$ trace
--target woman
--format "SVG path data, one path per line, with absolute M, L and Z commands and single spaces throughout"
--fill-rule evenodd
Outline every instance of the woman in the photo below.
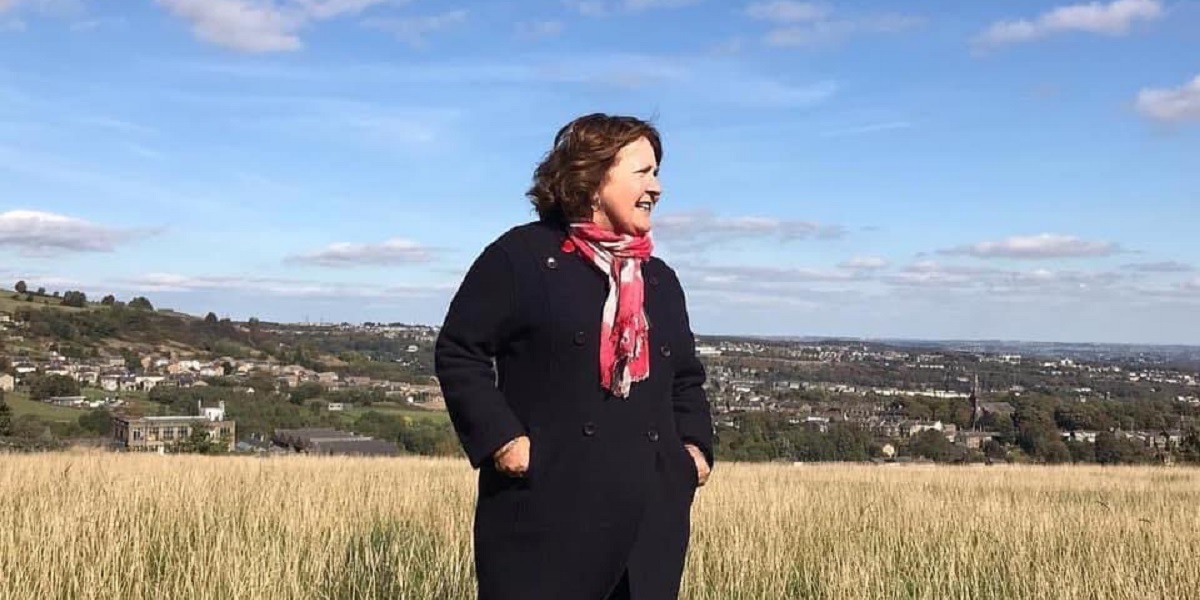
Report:
M 475 566 L 480 600 L 602 600 L 609 598 L 656 600 L 677 598 L 690 534 L 690 510 L 696 488 L 706 481 L 713 463 L 711 414 L 703 386 L 706 373 L 696 355 L 683 292 L 674 271 L 652 254 L 651 219 L 661 192 L 657 176 L 662 149 L 656 128 L 635 118 L 592 113 L 564 126 L 536 172 L 528 194 L 540 218 L 508 230 L 484 249 L 471 266 L 452 301 L 436 344 L 435 365 L 452 422 L 471 465 L 479 470 L 474 533 Z

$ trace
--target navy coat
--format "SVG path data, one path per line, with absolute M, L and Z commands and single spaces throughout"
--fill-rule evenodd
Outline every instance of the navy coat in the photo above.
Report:
M 694 462 L 683 446 L 686 441 L 698 446 L 712 465 L 713 428 L 709 402 L 702 387 L 706 374 L 696 354 L 683 291 L 674 271 L 657 257 L 642 263 L 651 352 L 649 378 L 633 384 L 629 398 L 614 397 L 599 385 L 599 334 L 608 278 L 577 252 L 564 251 L 565 227 L 539 220 L 514 227 L 489 244 L 474 261 L 451 302 L 435 346 L 435 366 L 451 420 L 472 467 L 479 469 L 473 537 L 479 600 L 604 600 L 627 568 L 632 599 L 661 600 L 677 598 L 690 532 L 690 511 L 698 481 Z M 509 440 L 522 434 L 530 436 L 530 467 L 526 477 L 510 477 L 494 469 L 491 454 Z

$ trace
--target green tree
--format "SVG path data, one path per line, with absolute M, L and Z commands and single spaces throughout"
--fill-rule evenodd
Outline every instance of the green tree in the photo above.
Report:
M 1184 462 L 1200 463 L 1200 428 L 1192 426 L 1184 435 L 1179 448 L 1180 457 Z
M 149 300 L 141 295 L 130 300 L 128 304 L 129 307 L 134 309 L 151 311 L 153 310 L 153 306 Z
M 1098 432 L 1095 442 L 1094 455 L 1097 462 L 1103 465 L 1114 464 L 1119 464 L 1123 462 L 1122 449 L 1118 446 L 1116 437 L 1113 433 L 1106 431 Z
M 87 302 L 86 293 L 79 291 L 69 290 L 63 295 L 61 303 L 64 306 L 76 307 L 81 308 L 85 306 Z
M 295 404 L 303 404 L 307 401 L 323 395 L 324 389 L 319 383 L 313 382 L 302 382 L 290 392 L 290 401 Z
M 17 293 L 21 294 L 25 294 L 27 291 L 27 283 L 23 280 L 17 281 L 14 289 Z
M 0 390 L 0 436 L 8 436 L 12 435 L 12 416 L 11 409 L 7 404 L 4 397 L 4 392 Z
M 107 436 L 111 435 L 112 414 L 106 410 L 93 410 L 81 415 L 78 419 L 79 426 L 85 430 L 98 436 Z
M 224 452 L 225 447 L 218 441 L 211 438 L 208 429 L 201 425 L 198 425 L 191 428 L 190 434 L 182 440 L 176 443 L 173 449 L 177 452 L 184 453 L 209 454 L 219 454 Z
M 939 462 L 948 462 L 956 459 L 961 456 L 959 449 L 952 444 L 945 436 L 945 434 L 936 430 L 927 430 L 917 435 L 909 442 L 908 447 L 909 455 L 920 456 Z
M 101 304 L 105 306 L 112 306 L 116 304 L 116 299 L 112 294 L 108 294 L 101 299 Z
M 79 382 L 69 376 L 54 374 L 49 375 L 40 375 L 33 378 L 30 383 L 30 397 L 35 400 L 45 400 L 52 397 L 67 396 L 76 396 L 80 394 L 80 387 Z

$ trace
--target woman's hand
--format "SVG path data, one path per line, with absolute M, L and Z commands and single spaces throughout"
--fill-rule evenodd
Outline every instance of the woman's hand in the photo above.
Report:
M 711 472 L 709 465 L 701 450 L 696 446 L 692 444 L 685 444 L 686 449 L 693 459 L 697 473 L 698 486 L 703 486 L 706 482 Z
M 530 439 L 526 436 L 520 436 L 508 442 L 494 453 L 494 463 L 497 470 L 502 473 L 512 477 L 522 477 L 528 472 L 530 456 Z

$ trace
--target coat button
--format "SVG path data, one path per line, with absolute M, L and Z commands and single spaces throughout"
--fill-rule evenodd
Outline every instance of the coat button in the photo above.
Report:
M 586 422 L 583 426 L 582 430 L 584 435 L 589 437 L 594 435 L 596 428 L 593 422 Z
M 586 340 L 586 336 L 585 332 L 581 331 L 577 331 L 574 335 L 573 340 L 575 345 L 582 346 Z
M 558 260 L 554 257 L 547 257 L 545 261 L 547 268 L 552 269 L 557 269 L 558 265 Z
M 665 357 L 669 357 L 671 354 L 671 350 L 669 346 L 668 345 L 664 345 L 660 348 L 661 354 Z
M 652 429 L 646 433 L 650 441 L 657 442 L 659 438 L 659 434 L 656 430 Z

